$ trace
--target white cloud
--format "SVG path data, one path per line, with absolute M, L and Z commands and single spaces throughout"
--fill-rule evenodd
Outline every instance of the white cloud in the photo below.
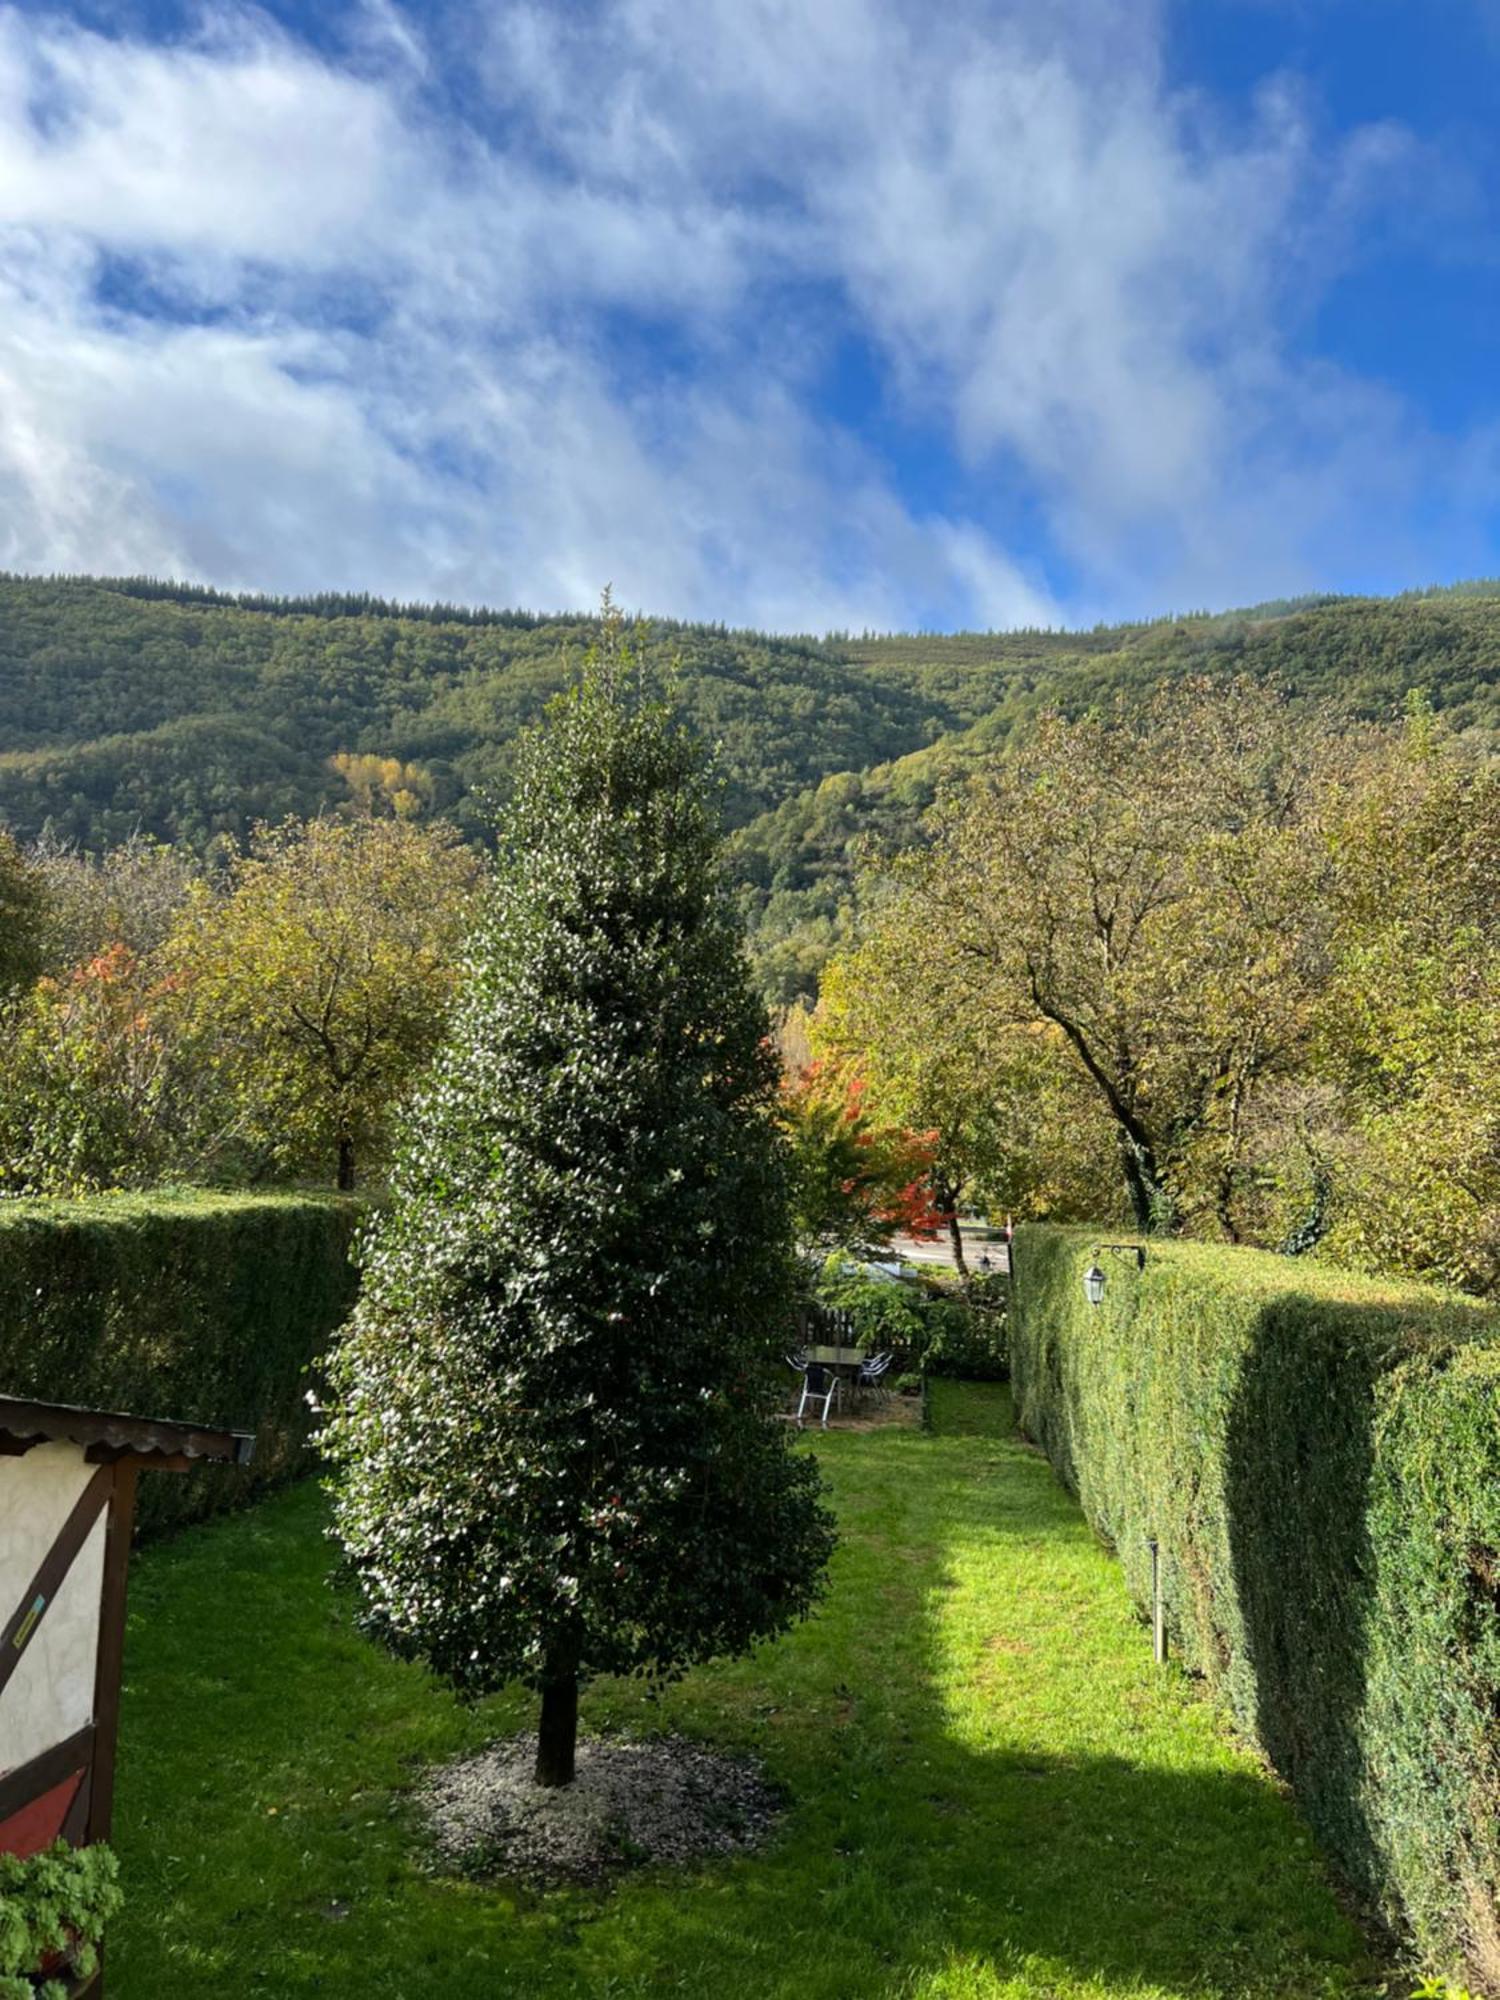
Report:
M 833 0 L 813 11 L 779 0 L 700 0 L 688 15 L 657 0 L 618 0 L 584 21 L 538 8 L 506 11 L 495 33 L 495 66 L 525 101 L 543 100 L 574 166 L 668 203 L 676 186 L 713 186 L 726 206 L 768 181 L 795 222 L 783 247 L 840 289 L 860 327 L 879 344 L 913 412 L 943 426 L 970 468 L 1021 473 L 1101 608 L 1300 587 L 1367 525 L 1370 389 L 1294 360 L 1284 332 L 1347 260 L 1374 204 L 1411 189 L 1425 160 L 1398 128 L 1375 125 L 1323 146 L 1296 87 L 1273 78 L 1239 129 L 1228 129 L 1204 100 L 1163 92 L 1155 8 L 1106 0 L 916 11 L 887 0 Z M 1380 440 L 1413 472 L 1422 442 L 1384 406 Z M 612 96 L 619 108 L 603 132 L 585 108 Z
M 500 4 L 465 22 L 363 0 L 340 66 L 252 14 L 216 14 L 196 41 L 151 46 L 0 7 L 0 560 L 21 567 L 149 568 L 259 588 L 358 586 L 399 594 L 587 605 L 606 579 L 632 605 L 772 625 L 1030 622 L 1058 615 L 1044 578 L 956 505 L 916 512 L 874 453 L 818 414 L 814 385 L 841 330 L 870 344 L 905 423 L 929 428 L 964 469 L 965 489 L 1018 491 L 1074 576 L 1073 612 L 1229 599 L 1304 585 L 1401 507 L 1401 481 L 1426 476 L 1425 445 L 1393 398 L 1291 359 L 1284 328 L 1411 160 L 1402 134 L 1376 127 L 1326 147 L 1293 88 L 1277 83 L 1236 130 L 1160 82 L 1161 23 L 1148 0 L 959 1 L 939 11 L 893 0 L 608 0 L 580 9 Z M 456 42 L 466 64 L 464 124 L 439 81 Z
M 369 255 L 373 219 L 394 202 L 409 164 L 409 148 L 391 102 L 381 88 L 336 73 L 278 40 L 226 41 L 195 48 L 134 46 L 54 25 L 40 29 L 12 12 L 0 41 L 0 203 L 11 224 L 76 231 L 112 250 L 261 260 L 268 264 L 326 266 Z

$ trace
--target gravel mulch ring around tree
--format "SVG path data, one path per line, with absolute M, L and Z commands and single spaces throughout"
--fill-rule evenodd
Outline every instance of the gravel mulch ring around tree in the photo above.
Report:
M 752 1850 L 768 1840 L 784 1802 L 754 1760 L 716 1753 L 681 1737 L 635 1739 L 624 1737 L 580 1738 L 573 1785 L 542 1789 L 532 1780 L 537 1738 L 526 1734 L 432 1773 L 417 1793 L 442 1863 L 467 1873 L 517 1877 L 538 1885 L 598 1883 L 627 1867 L 685 1863 Z

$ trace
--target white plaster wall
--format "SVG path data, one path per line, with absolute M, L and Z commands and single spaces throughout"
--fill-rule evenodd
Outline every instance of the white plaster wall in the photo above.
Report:
M 84 1727 L 92 1718 L 106 1519 L 101 1513 L 0 1696 L 0 1774 L 23 1763 Z M 36 1570 L 93 1473 L 78 1445 L 55 1443 L 35 1447 L 21 1457 L 0 1456 L 0 1626 L 9 1622 Z

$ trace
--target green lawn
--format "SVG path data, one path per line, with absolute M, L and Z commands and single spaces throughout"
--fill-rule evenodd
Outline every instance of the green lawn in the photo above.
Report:
M 1169 1995 L 1344 1996 L 1371 1992 L 1357 1934 L 1342 1916 L 1294 1812 L 1174 1671 L 1156 1671 L 1115 1569 L 1043 1462 L 1015 1441 L 1004 1388 L 937 1385 L 934 1430 L 819 1436 L 844 1527 L 831 1595 L 815 1620 L 748 1661 L 698 1672 L 654 1703 L 633 1685 L 595 1687 L 586 1699 L 585 1726 L 677 1729 L 759 1752 L 792 1801 L 780 1840 L 762 1855 L 685 1874 L 638 1875 L 610 1892 L 536 1893 L 439 1879 L 425 1872 L 405 1801 L 416 1771 L 527 1721 L 520 1697 L 464 1711 L 419 1672 L 392 1662 L 353 1634 L 347 1602 L 329 1588 L 320 1495 L 308 1486 L 147 1553 L 133 1576 L 117 1836 L 130 1902 L 111 1947 L 112 2000 L 229 1993 L 433 2000 L 693 1993 L 703 1999 L 1095 2000 Z

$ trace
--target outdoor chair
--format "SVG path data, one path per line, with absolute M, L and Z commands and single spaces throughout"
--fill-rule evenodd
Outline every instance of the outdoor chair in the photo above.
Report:
M 805 1384 L 804 1379 L 808 1363 L 808 1357 L 805 1349 L 799 1348 L 785 1354 L 784 1359 L 787 1366 L 798 1378 L 797 1386 L 793 1391 L 794 1399 L 799 1397 Z
M 858 1395 L 873 1394 L 880 1403 L 888 1400 L 889 1393 L 885 1378 L 892 1364 L 892 1354 L 887 1351 L 870 1356 L 860 1365 L 855 1386 Z
M 816 1415 L 820 1414 L 822 1427 L 827 1428 L 830 1411 L 838 1395 L 839 1384 L 837 1375 L 816 1363 L 806 1368 L 802 1393 L 799 1403 L 796 1420 L 800 1428 L 809 1409 Z

